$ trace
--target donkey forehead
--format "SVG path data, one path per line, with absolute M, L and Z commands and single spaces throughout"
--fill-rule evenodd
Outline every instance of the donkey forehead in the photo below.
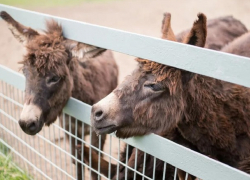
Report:
M 69 57 L 69 55 L 65 47 L 62 43 L 62 39 L 54 37 L 56 38 L 52 39 L 50 36 L 44 35 L 38 35 L 40 36 L 36 38 L 28 43 L 26 47 L 27 47 L 27 53 L 24 58 L 23 63 L 26 68 L 23 69 L 28 69 L 28 70 L 32 69 L 36 71 L 31 71 L 34 72 L 41 73 L 44 75 L 49 71 L 56 71 L 60 68 L 62 71 L 65 66 L 64 66 L 66 63 Z M 56 72 L 54 73 L 58 73 L 60 72 Z
M 143 86 L 145 82 L 154 82 L 156 81 L 156 77 L 155 75 L 151 73 L 147 73 L 142 70 L 143 69 L 138 68 L 134 70 L 131 75 L 128 75 L 120 85 L 114 90 L 115 94 L 118 94 L 119 97 L 122 94 L 130 94 L 135 93 L 136 90 L 140 90 Z
M 33 65 L 28 64 L 24 64 L 22 68 L 23 74 L 25 75 L 26 79 L 33 80 L 33 79 L 40 80 L 38 79 L 43 79 L 48 76 L 56 75 L 56 71 L 52 70 L 45 71 L 45 73 L 41 73 L 37 67 Z
M 46 35 L 48 34 L 41 34 L 37 36 L 35 36 L 32 40 L 31 39 L 28 43 L 26 47 L 29 49 L 35 49 L 33 50 L 40 49 L 42 47 L 48 47 L 57 48 L 61 46 L 63 42 L 63 37 L 59 36 L 55 36 L 50 34 Z
M 47 76 L 53 75 L 57 75 L 61 77 L 62 77 L 69 73 L 67 73 L 67 67 L 66 63 L 68 55 L 67 54 L 58 52 L 53 54 L 54 53 L 46 53 L 40 52 L 35 55 L 32 53 L 28 53 L 30 54 L 26 55 L 22 63 L 23 65 L 22 70 L 26 78 L 34 79 L 35 78 L 44 78 Z

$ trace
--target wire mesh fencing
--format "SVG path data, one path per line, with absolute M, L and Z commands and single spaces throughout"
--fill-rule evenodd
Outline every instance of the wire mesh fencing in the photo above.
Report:
M 70 99 L 61 116 L 51 126 L 43 128 L 41 132 L 34 136 L 26 135 L 19 126 L 18 121 L 24 102 L 24 94 L 23 89 L 25 82 L 23 76 L 8 69 L 0 66 L 0 73 L 5 72 L 6 76 L 0 78 L 0 155 L 6 155 L 6 152 L 11 153 L 13 161 L 21 171 L 28 173 L 31 179 L 79 179 L 146 179 L 163 179 L 172 180 L 183 179 L 187 180 L 192 179 L 215 179 L 223 177 L 227 179 L 249 179 L 249 175 L 206 157 L 174 143 L 164 138 L 153 134 L 146 137 L 139 137 L 122 140 L 116 138 L 114 134 L 107 135 L 105 143 L 103 145 L 99 135 L 97 147 L 92 145 L 92 136 L 96 136 L 89 127 L 90 122 L 89 117 L 91 107 L 79 101 Z M 190 171 L 191 174 L 185 173 Z
M 161 171 L 161 179 L 165 179 L 167 175 L 173 177 L 173 179 L 177 177 L 177 168 L 171 174 L 167 174 L 167 165 L 166 161 L 160 169 L 156 166 L 158 159 L 143 152 L 138 149 L 131 146 L 116 138 L 112 135 L 107 135 L 104 147 L 104 151 L 101 151 L 101 138 L 99 138 L 99 148 L 91 145 L 91 132 L 89 136 L 84 136 L 84 127 L 89 125 L 70 116 L 64 113 L 58 118 L 56 122 L 49 127 L 45 127 L 40 133 L 35 136 L 26 135 L 19 126 L 18 121 L 24 102 L 24 92 L 3 81 L 0 81 L 1 86 L 0 91 L 0 100 L 1 104 L 0 111 L 0 135 L 1 141 L 0 151 L 4 154 L 5 149 L 9 149 L 14 161 L 18 166 L 29 174 L 32 179 L 77 179 L 79 169 L 81 169 L 82 173 L 78 179 L 90 179 L 91 174 L 98 174 L 97 179 L 111 179 L 113 174 L 111 171 L 116 172 L 117 176 L 117 179 L 120 179 L 119 175 L 120 169 L 124 169 L 124 179 L 138 179 L 139 177 L 143 179 L 155 179 Z M 88 147 L 93 151 L 97 152 L 100 163 L 101 158 L 108 163 L 108 168 L 107 177 L 102 174 L 100 169 L 103 164 L 99 163 L 98 162 L 97 169 L 91 167 L 91 163 L 87 164 L 84 163 L 84 146 Z M 75 128 L 75 132 L 71 132 L 71 126 L 77 126 L 81 124 L 82 138 L 77 137 L 77 128 Z M 75 156 L 72 155 L 71 143 L 74 146 L 78 146 L 80 141 L 81 154 L 81 158 L 78 157 L 79 149 L 75 151 Z M 134 164 L 127 166 L 131 154 L 135 155 Z M 69 121 L 69 131 L 66 131 L 65 121 Z M 115 170 L 111 170 L 111 165 L 113 164 L 117 165 Z M 139 166 L 137 160 L 142 162 Z M 89 157 L 91 162 L 91 153 Z M 145 174 L 151 174 L 148 176 Z
M 57 123 L 49 128 L 45 128 L 41 133 L 35 136 L 30 136 L 25 134 L 21 129 L 18 124 L 18 120 L 22 109 L 23 99 L 23 92 L 6 83 L 1 82 L 1 117 L 0 121 L 1 133 L 1 142 L 11 150 L 14 161 L 21 167 L 27 171 L 37 179 L 59 179 L 58 171 L 65 172 L 60 170 L 67 168 L 71 170 L 63 174 L 64 179 L 72 178 L 74 174 L 73 168 L 70 169 L 71 165 L 66 158 L 68 158 L 67 154 L 68 143 L 64 140 L 63 131 L 58 127 Z M 60 149 L 60 153 L 59 150 L 62 146 L 65 149 Z M 64 156 L 63 153 L 66 153 Z
M 91 145 L 91 132 L 89 136 L 84 136 L 84 127 L 89 125 L 64 113 L 60 116 L 56 122 L 49 127 L 44 128 L 40 133 L 35 136 L 26 135 L 19 126 L 18 121 L 24 102 L 24 92 L 3 81 L 0 81 L 1 86 L 0 91 L 0 100 L 1 104 L 0 111 L 0 135 L 1 141 L 0 151 L 4 154 L 5 149 L 9 149 L 14 161 L 18 166 L 29 174 L 32 179 L 89 179 L 96 173 L 98 179 L 112 179 L 114 175 L 111 171 L 115 172 L 117 179 L 120 179 L 119 175 L 126 179 L 155 179 L 161 175 L 161 179 L 166 179 L 166 176 L 172 177 L 172 179 L 177 179 L 177 169 L 167 172 L 167 162 L 158 163 L 159 159 L 158 159 L 131 146 L 116 138 L 112 135 L 107 135 L 104 147 L 104 151 L 101 150 L 101 138 L 99 138 L 99 148 Z M 107 177 L 101 173 L 101 167 L 104 164 L 98 163 L 96 170 L 91 164 L 92 163 L 84 164 L 84 146 L 88 147 L 91 151 L 95 151 L 98 156 L 99 162 L 101 158 L 108 163 L 108 168 Z M 71 126 L 77 126 L 81 124 L 82 138 L 77 137 L 77 128 L 75 128 L 75 132 L 71 132 Z M 75 151 L 75 156 L 72 155 L 71 143 L 74 146 L 80 145 L 81 158 L 78 157 L 79 149 Z M 69 121 L 69 131 L 65 131 L 65 121 Z M 132 154 L 136 157 L 132 163 L 128 161 Z M 77 177 L 79 169 L 82 170 L 81 177 Z M 124 174 L 120 174 L 120 169 L 123 169 Z M 91 162 L 91 153 L 89 157 L 89 162 Z M 156 166 L 162 163 L 162 167 L 158 167 Z M 115 170 L 110 167 L 116 165 Z

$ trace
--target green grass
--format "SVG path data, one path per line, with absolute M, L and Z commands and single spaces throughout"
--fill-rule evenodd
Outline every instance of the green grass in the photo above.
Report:
M 62 6 L 75 5 L 79 4 L 83 2 L 101 2 L 110 1 L 108 0 L 0 0 L 0 4 L 11 5 L 11 6 L 28 7 L 49 7 Z
M 27 174 L 22 172 L 17 168 L 12 161 L 12 159 L 11 154 L 9 149 L 0 142 L 0 153 L 1 151 L 0 158 L 0 180 L 28 180 L 30 179 L 28 175 Z

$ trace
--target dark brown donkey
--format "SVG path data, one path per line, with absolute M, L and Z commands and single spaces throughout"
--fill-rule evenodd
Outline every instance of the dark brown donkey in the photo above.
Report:
M 23 72 L 26 78 L 25 103 L 20 117 L 19 124 L 23 131 L 30 135 L 34 135 L 40 131 L 44 124 L 48 126 L 56 120 L 57 116 L 59 116 L 68 100 L 71 96 L 91 105 L 97 102 L 111 92 L 117 86 L 118 68 L 112 55 L 111 51 L 85 44 L 64 38 L 62 28 L 59 24 L 52 20 L 47 22 L 47 29 L 43 35 L 36 31 L 17 22 L 6 12 L 1 12 L 0 16 L 6 21 L 12 33 L 19 41 L 25 45 L 27 52 L 22 62 L 23 66 Z M 77 132 L 77 137 L 82 138 L 81 123 L 78 123 Z M 92 145 L 98 146 L 98 136 L 92 135 Z M 75 132 L 75 119 L 71 117 L 71 132 Z M 70 121 L 66 117 L 65 127 L 68 132 Z M 75 144 L 71 143 L 72 155 L 75 155 Z M 79 165 L 79 170 L 78 179 L 81 179 L 81 169 Z M 86 126 L 85 133 L 89 133 L 89 127 Z M 106 136 L 102 136 L 102 147 Z M 73 137 L 70 142 L 76 142 Z
M 248 88 L 215 79 L 161 64 L 144 59 L 138 58 L 138 68 L 129 76 L 109 95 L 93 106 L 92 111 L 92 124 L 95 130 L 99 134 L 106 134 L 116 131 L 116 135 L 121 138 L 144 135 L 150 133 L 155 133 L 210 157 L 249 173 L 250 165 L 249 161 L 250 153 L 250 92 Z M 192 29 L 183 42 L 187 44 L 200 47 L 204 47 L 206 38 L 206 19 L 204 15 L 200 14 Z M 165 37 L 169 40 L 175 41 L 175 37 L 169 23 L 165 28 Z M 181 171 L 179 175 L 181 178 Z
M 226 44 L 234 39 L 247 32 L 246 28 L 241 22 L 234 18 L 230 16 L 225 16 L 219 18 L 208 20 L 207 32 L 207 39 L 205 47 L 212 49 L 218 50 Z M 171 16 L 169 13 L 165 13 L 162 26 L 162 37 L 164 40 L 168 38 Z M 128 155 L 129 159 L 127 165 L 133 168 L 135 164 L 135 154 L 136 152 L 134 148 L 128 145 Z M 147 155 L 146 160 L 146 168 L 145 173 L 146 171 L 147 176 L 152 177 L 153 171 L 152 172 L 153 167 L 153 163 L 154 159 L 149 155 Z M 137 154 L 138 154 L 137 163 L 137 170 L 142 173 L 143 165 L 143 159 L 144 153 L 138 149 Z M 157 166 L 156 173 L 156 179 L 162 179 L 163 171 L 163 162 L 159 160 L 156 161 Z M 101 159 L 101 171 L 104 175 L 108 176 L 109 171 L 109 167 L 108 163 Z M 93 152 L 92 155 L 92 167 L 97 170 L 98 159 L 98 155 Z M 173 179 L 173 168 L 169 166 L 166 172 L 166 177 L 169 179 Z M 111 167 L 111 177 L 116 180 L 116 165 L 112 164 Z M 125 174 L 125 169 L 121 164 L 120 166 L 119 175 L 119 179 L 123 179 Z M 181 42 L 184 37 L 184 33 L 188 34 L 190 30 L 186 30 L 179 34 L 176 38 Z M 85 147 L 84 156 L 85 162 L 88 163 L 89 157 L 89 151 L 87 147 Z M 121 161 L 125 164 L 126 151 L 126 147 L 121 154 Z M 134 173 L 128 169 L 127 178 L 132 180 L 134 177 Z M 181 180 L 185 175 L 182 171 L 178 171 Z M 78 146 L 79 152 L 81 154 L 80 149 L 81 151 L 81 146 Z M 141 179 L 141 177 L 137 176 L 137 179 Z M 230 44 L 228 46 L 232 47 Z
M 221 51 L 230 53 L 243 56 L 250 57 L 250 32 L 248 32 L 246 33 L 241 36 L 237 38 L 233 41 L 229 43 L 221 49 Z
M 219 50 L 228 43 L 247 32 L 247 28 L 240 21 L 236 19 L 231 16 L 224 16 L 218 18 L 207 20 L 207 37 L 205 47 L 210 49 Z M 154 158 L 147 154 L 146 159 L 145 171 L 148 177 L 152 177 L 153 171 L 153 164 Z M 169 13 L 165 13 L 162 26 L 162 31 L 163 35 L 162 38 L 167 38 L 168 26 L 170 22 L 171 15 Z M 135 159 L 136 149 L 131 146 L 128 146 L 128 163 L 127 165 L 133 168 L 135 164 Z M 143 165 L 144 152 L 137 150 L 137 171 L 143 172 L 144 164 Z M 156 179 L 162 179 L 163 171 L 163 166 L 164 166 L 163 162 L 157 159 L 156 162 L 157 166 L 156 171 Z M 109 171 L 109 163 L 102 159 L 101 160 L 100 172 L 108 177 Z M 98 165 L 97 167 L 99 161 L 98 154 L 92 151 L 92 167 L 98 171 Z M 185 37 L 191 29 L 189 29 L 177 34 L 176 38 L 178 42 L 182 42 Z M 167 169 L 166 174 L 167 179 L 173 179 L 174 169 L 169 164 Z M 114 179 L 118 178 L 115 176 L 117 172 L 116 165 L 111 164 L 110 175 Z M 119 179 L 124 179 L 125 174 L 125 170 L 124 166 L 120 165 L 119 175 L 117 175 Z M 126 156 L 127 146 L 121 153 L 120 157 L 120 161 L 124 163 L 126 162 Z M 89 148 L 85 147 L 84 155 L 85 163 L 88 163 L 89 159 Z M 134 179 L 134 173 L 128 169 L 127 172 L 127 179 Z M 178 171 L 180 179 L 185 177 L 185 175 L 182 171 Z M 78 145 L 79 155 L 81 155 L 81 145 Z M 143 178 L 137 175 L 135 179 L 140 179 Z M 231 52 L 236 54 L 238 52 Z M 166 37 L 163 37 L 165 33 Z M 231 47 L 230 43 L 228 46 Z

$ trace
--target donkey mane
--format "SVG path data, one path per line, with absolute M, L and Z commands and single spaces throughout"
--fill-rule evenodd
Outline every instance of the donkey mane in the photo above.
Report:
M 180 83 L 181 82 L 176 82 L 180 79 L 184 80 L 185 82 L 185 79 L 189 79 L 186 75 L 185 71 L 169 66 L 147 60 L 139 58 L 136 60 L 140 63 L 139 68 L 146 72 L 147 73 L 151 73 L 156 76 L 156 82 L 166 81 L 165 82 L 169 90 L 171 95 L 176 91 L 177 87 Z M 183 43 L 192 45 L 194 44 L 199 47 L 204 47 L 206 42 L 207 32 L 207 28 L 206 26 L 207 20 L 205 15 L 201 13 L 198 14 L 198 18 L 194 23 L 194 25 L 189 34 L 188 33 L 184 39 L 183 38 Z M 174 39 L 176 39 L 171 27 L 171 16 L 169 13 L 165 13 L 164 18 L 162 22 L 162 37 L 163 39 L 167 39 L 171 41 L 177 41 Z M 181 78 L 181 75 L 184 76 L 184 78 Z M 182 72 L 183 74 L 180 73 Z
M 54 70 L 57 75 L 62 76 L 66 73 L 60 71 L 63 69 L 58 67 L 60 66 L 64 66 L 68 63 L 67 60 L 68 60 L 70 55 L 66 50 L 65 46 L 64 45 L 60 43 L 64 40 L 62 32 L 62 28 L 57 22 L 53 20 L 50 20 L 46 22 L 46 27 L 47 27 L 44 35 L 40 35 L 33 39 L 31 44 L 30 42 L 26 45 L 28 53 L 24 56 L 24 60 L 18 63 L 26 65 L 24 64 L 26 64 L 36 68 L 38 72 L 43 74 L 44 76 L 46 72 L 53 70 Z
M 47 34 L 54 34 L 56 36 L 63 36 L 63 32 L 62 27 L 59 23 L 52 19 L 51 20 L 47 20 L 46 23 L 46 28 L 47 30 L 43 31 Z

